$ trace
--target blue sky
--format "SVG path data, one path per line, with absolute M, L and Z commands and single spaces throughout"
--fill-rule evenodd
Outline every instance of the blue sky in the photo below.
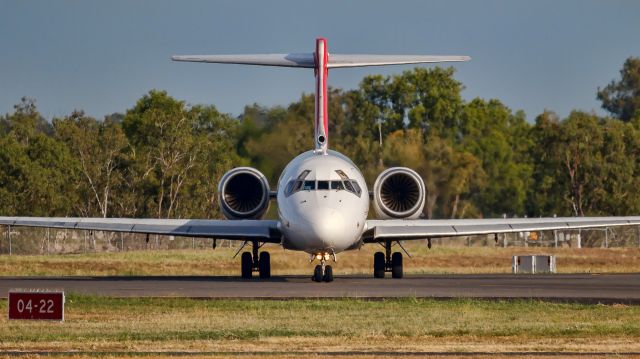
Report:
M 46 118 L 68 115 L 73 109 L 81 109 L 98 118 L 110 113 L 124 111 L 151 88 L 165 89 L 173 96 L 191 103 L 215 104 L 219 110 L 238 115 L 245 104 L 286 105 L 314 89 L 313 74 L 307 70 L 203 64 L 174 63 L 169 60 L 171 54 L 312 52 L 317 35 L 328 38 L 330 53 L 422 54 L 472 55 L 472 62 L 456 65 L 458 78 L 466 87 L 464 98 L 498 98 L 514 110 L 524 109 L 530 121 L 546 108 L 565 116 L 574 108 L 604 114 L 595 96 L 597 88 L 618 77 L 620 68 L 628 56 L 640 56 L 640 1 L 519 1 L 515 0 L 493 1 L 188 1 L 34 1 L 0 0 L 0 113 L 10 112 L 22 96 L 34 97 Z M 395 67 L 333 70 L 329 77 L 329 85 L 347 89 L 356 87 L 364 75 L 376 73 L 389 74 L 399 73 L 410 67 Z

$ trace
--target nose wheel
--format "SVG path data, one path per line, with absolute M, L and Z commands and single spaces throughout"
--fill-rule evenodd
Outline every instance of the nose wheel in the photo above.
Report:
M 259 252 L 260 246 L 257 241 L 252 241 L 252 252 L 243 252 L 241 258 L 241 278 L 248 279 L 252 278 L 253 272 L 259 272 L 259 279 L 267 279 L 271 277 L 270 258 L 270 253 L 265 251 Z
M 374 255 L 374 278 L 384 278 L 386 272 L 391 272 L 393 278 L 403 278 L 403 258 L 402 253 L 398 252 L 391 252 L 391 241 L 385 241 L 385 253 L 381 252 L 376 252 Z
M 312 276 L 312 280 L 316 282 L 332 282 L 334 278 L 333 279 L 333 274 L 331 265 L 326 265 L 326 260 L 322 259 L 320 264 L 315 266 L 313 275 Z

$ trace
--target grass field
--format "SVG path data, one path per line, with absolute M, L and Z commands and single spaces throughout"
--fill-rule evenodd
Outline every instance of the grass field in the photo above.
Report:
M 239 258 L 232 259 L 237 248 L 219 248 L 215 250 L 178 250 L 114 252 L 56 255 L 0 255 L 0 276 L 15 275 L 239 275 Z M 522 247 L 435 247 L 429 251 L 423 243 L 407 243 L 406 247 L 414 259 L 405 258 L 405 272 L 409 274 L 444 273 L 509 273 L 511 269 L 511 259 L 513 255 L 536 254 L 553 254 L 557 256 L 557 265 L 559 273 L 609 273 L 640 272 L 640 248 L 588 248 L 578 249 L 574 248 Z M 373 253 L 383 248 L 376 245 L 368 245 L 359 250 L 339 253 L 337 263 L 333 264 L 335 274 L 371 274 Z M 274 275 L 297 274 L 309 274 L 312 270 L 308 255 L 300 252 L 286 251 L 279 247 L 267 246 L 272 256 L 272 271 Z
M 506 352 L 521 351 L 640 352 L 640 306 L 562 304 L 533 301 L 494 302 L 473 300 L 440 301 L 416 299 L 388 300 L 384 301 L 336 300 L 255 301 L 221 300 L 204 301 L 184 299 L 123 299 L 72 295 L 67 298 L 65 323 L 8 321 L 5 316 L 0 316 L 0 350 L 113 352 L 172 351 L 253 353 L 266 352 L 274 353 L 371 352 Z M 0 301 L 0 311 L 6 311 L 6 301 Z

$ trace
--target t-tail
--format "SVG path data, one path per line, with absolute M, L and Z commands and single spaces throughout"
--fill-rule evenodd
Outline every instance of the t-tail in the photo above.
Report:
M 449 62 L 469 61 L 471 57 L 465 56 L 410 55 L 377 55 L 355 54 L 329 54 L 326 39 L 322 38 L 316 38 L 315 53 L 263 54 L 229 55 L 180 55 L 172 56 L 172 60 L 177 61 L 235 64 L 307 68 L 314 69 L 316 82 L 314 131 L 315 147 L 316 151 L 326 154 L 328 146 L 327 79 L 329 69 L 339 68 L 373 66 Z

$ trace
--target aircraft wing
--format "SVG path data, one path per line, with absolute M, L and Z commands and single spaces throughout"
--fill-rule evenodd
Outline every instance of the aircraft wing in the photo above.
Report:
M 218 220 L 184 219 L 146 219 L 124 218 L 82 218 L 60 217 L 0 217 L 0 225 L 13 226 L 101 231 L 169 235 L 176 236 L 245 240 L 255 239 L 262 242 L 281 243 L 281 234 L 278 228 L 279 222 L 274 220 Z
M 549 218 L 519 218 L 497 219 L 456 219 L 434 220 L 367 220 L 366 227 L 363 237 L 363 242 L 376 242 L 389 239 L 394 240 L 404 240 L 475 235 L 554 230 L 567 230 L 640 225 L 640 216 L 631 216 L 627 217 L 571 217 Z

